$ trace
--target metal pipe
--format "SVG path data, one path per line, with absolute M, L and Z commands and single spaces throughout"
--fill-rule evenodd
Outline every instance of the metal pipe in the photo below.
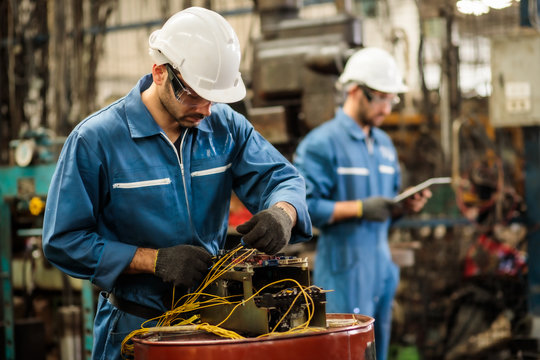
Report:
M 458 184 L 458 181 L 460 177 L 459 171 L 460 157 L 460 151 L 459 134 L 462 126 L 466 120 L 458 118 L 452 122 L 452 136 L 453 140 L 452 145 L 452 183 L 454 186 Z

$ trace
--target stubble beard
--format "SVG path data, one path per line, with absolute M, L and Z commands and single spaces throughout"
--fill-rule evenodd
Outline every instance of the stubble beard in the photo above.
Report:
M 378 128 L 382 125 L 387 116 L 388 115 L 381 112 L 374 113 L 370 113 L 365 111 L 359 114 L 360 123 L 364 126 L 373 128 L 374 127 Z
M 181 126 L 184 127 L 190 127 L 188 128 L 194 127 L 200 124 L 200 123 L 205 116 L 201 114 L 197 113 L 191 113 L 180 117 L 175 118 L 176 122 Z M 189 120 L 187 119 L 197 119 L 197 121 Z
M 180 115 L 172 111 L 172 110 L 176 104 L 172 104 L 173 101 L 177 102 L 177 100 L 168 98 L 164 102 L 164 100 L 160 98 L 160 101 L 163 107 L 174 121 L 182 127 L 191 128 L 196 126 L 204 119 L 205 115 L 195 112 L 187 113 Z M 188 120 L 191 119 L 196 119 L 199 121 Z

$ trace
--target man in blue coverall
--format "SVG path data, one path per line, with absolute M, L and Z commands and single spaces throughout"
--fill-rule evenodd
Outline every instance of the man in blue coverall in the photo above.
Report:
M 141 323 L 170 309 L 173 285 L 187 291 L 201 281 L 211 265 L 211 256 L 224 247 L 227 233 L 230 196 L 233 190 L 254 215 L 248 222 L 237 227 L 246 245 L 270 254 L 276 253 L 290 241 L 305 241 L 311 237 L 311 225 L 305 199 L 305 182 L 295 168 L 252 127 L 245 117 L 223 104 L 241 100 L 247 94 L 239 70 L 241 52 L 237 36 L 231 26 L 221 15 L 207 9 L 192 7 L 177 13 L 149 37 L 150 54 L 154 62 L 151 74 L 144 76 L 126 96 L 79 123 L 66 140 L 49 190 L 44 223 L 43 250 L 49 261 L 71 276 L 89 280 L 103 290 L 100 296 L 94 326 L 93 359 L 120 359 L 120 343 L 131 331 L 140 328 Z
M 327 294 L 327 311 L 331 313 L 353 313 L 375 317 L 375 336 L 377 359 L 386 359 L 390 335 L 392 302 L 399 279 L 399 269 L 392 261 L 387 238 L 390 220 L 399 210 L 420 211 L 431 194 L 429 190 L 416 195 L 398 206 L 392 200 L 400 188 L 400 171 L 397 154 L 390 138 L 379 127 L 399 99 L 398 94 L 406 90 L 394 59 L 386 51 L 376 48 L 366 48 L 358 51 L 349 59 L 338 83 L 346 93 L 344 104 L 332 120 L 311 131 L 299 145 L 293 162 L 305 177 L 309 210 L 313 224 L 320 229 L 314 271 L 314 283 L 322 288 L 334 291 Z

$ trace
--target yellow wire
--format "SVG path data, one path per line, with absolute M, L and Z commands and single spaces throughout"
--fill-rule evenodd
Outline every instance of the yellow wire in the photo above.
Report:
M 224 256 L 214 265 L 201 284 L 194 293 L 182 296 L 176 303 L 176 304 L 186 297 L 187 299 L 182 305 L 178 306 L 158 317 L 147 320 L 141 325 L 141 329 L 134 330 L 123 339 L 121 346 L 122 355 L 133 353 L 134 346 L 128 343 L 134 336 L 143 334 L 149 332 L 149 328 L 144 327 L 146 324 L 157 319 L 157 327 L 161 327 L 170 326 L 178 316 L 180 313 L 191 311 L 196 308 L 195 301 L 203 294 L 200 292 L 210 285 L 214 281 L 238 263 L 249 257 L 256 250 L 253 249 L 238 257 L 235 262 L 232 262 L 220 270 L 221 266 L 243 248 L 242 246 L 238 246 Z M 184 319 L 180 324 L 187 323 Z M 211 329 L 209 324 L 205 329 Z M 220 332 L 223 334 L 230 334 L 227 332 Z M 221 333 L 218 331 L 211 331 L 215 333 Z M 173 302 L 174 300 L 174 291 L 173 293 Z M 216 299 L 221 298 L 216 296 Z
M 232 250 L 216 262 L 194 293 L 184 295 L 175 302 L 173 288 L 173 301 L 171 310 L 158 317 L 147 320 L 142 324 L 140 329 L 135 330 L 125 337 L 121 344 L 122 357 L 126 354 L 132 355 L 135 347 L 129 341 L 135 336 L 157 331 L 162 331 L 166 328 L 182 329 L 181 326 L 192 325 L 197 329 L 209 332 L 225 338 L 240 339 L 245 338 L 236 332 L 219 327 L 228 320 L 240 305 L 251 300 L 266 288 L 284 282 L 292 282 L 297 285 L 300 290 L 289 308 L 276 324 L 270 333 L 257 336 L 262 337 L 278 334 L 282 335 L 301 332 L 314 331 L 319 329 L 309 329 L 308 326 L 313 317 L 315 304 L 313 300 L 306 290 L 313 287 L 304 287 L 297 281 L 293 279 L 282 279 L 265 285 L 248 298 L 240 301 L 229 301 L 229 299 L 240 295 L 234 295 L 223 297 L 202 292 L 207 287 L 237 264 L 242 262 L 254 253 L 255 249 L 247 251 L 232 261 L 228 262 L 243 247 L 240 245 Z M 188 319 L 182 319 L 180 315 L 194 310 L 221 305 L 235 305 L 229 313 L 218 325 L 211 325 L 206 323 L 198 324 L 192 324 L 200 318 L 195 314 Z M 308 313 L 307 321 L 283 333 L 276 333 L 277 328 L 290 312 L 301 295 L 303 295 Z M 157 321 L 157 325 L 153 327 L 145 327 L 146 323 Z M 202 301 L 196 301 L 203 295 L 209 299 Z

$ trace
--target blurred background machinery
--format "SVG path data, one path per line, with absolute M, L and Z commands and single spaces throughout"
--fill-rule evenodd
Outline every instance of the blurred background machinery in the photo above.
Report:
M 251 121 L 275 144 L 282 145 L 281 151 L 292 155 L 299 139 L 314 127 L 333 117 L 335 108 L 339 101 L 334 97 L 335 82 L 347 58 L 354 50 L 362 45 L 362 25 L 360 17 L 345 12 L 314 19 L 303 19 L 299 17 L 301 1 L 257 1 L 257 9 L 260 15 L 261 29 L 261 37 L 254 42 L 251 83 L 252 87 L 251 108 L 248 114 Z M 288 145 L 289 149 L 282 146 Z
M 49 353 L 63 359 L 81 359 L 84 353 L 89 358 L 92 346 L 92 335 L 94 308 L 94 291 L 90 283 L 71 278 L 49 264 L 42 254 L 41 247 L 42 224 L 49 182 L 55 169 L 56 160 L 64 139 L 43 128 L 39 128 L 33 131 L 28 130 L 22 134 L 21 138 L 10 142 L 10 162 L 14 166 L 0 166 L 0 207 L 1 223 L 0 240 L 2 272 L 1 282 L 2 316 L 3 352 L 0 359 L 22 359 L 37 358 L 46 359 Z

